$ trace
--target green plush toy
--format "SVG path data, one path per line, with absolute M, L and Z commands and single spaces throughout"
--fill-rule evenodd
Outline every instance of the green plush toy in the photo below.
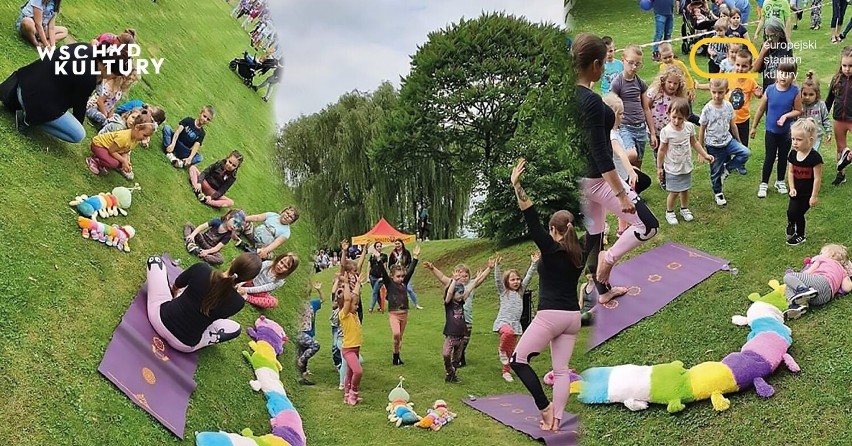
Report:
M 772 289 L 772 291 L 761 297 L 758 293 L 753 293 L 748 296 L 749 300 L 753 302 L 764 302 L 774 306 L 784 312 L 788 307 L 788 303 L 785 296 L 785 285 L 780 284 L 777 280 L 771 280 L 768 284 Z

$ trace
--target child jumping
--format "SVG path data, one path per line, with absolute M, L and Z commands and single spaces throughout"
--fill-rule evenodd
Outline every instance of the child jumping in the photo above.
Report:
M 817 137 L 817 124 L 813 119 L 808 118 L 794 122 L 791 128 L 792 150 L 788 155 L 788 161 L 789 200 L 787 212 L 788 221 L 786 231 L 788 237 L 787 244 L 793 246 L 798 245 L 805 242 L 805 213 L 812 207 L 817 205 L 821 181 L 823 160 L 819 153 L 812 149 Z
M 852 280 L 849 276 L 852 272 L 852 266 L 845 246 L 836 244 L 828 244 L 823 246 L 820 252 L 802 272 L 793 272 L 785 274 L 784 279 L 788 308 L 784 313 L 786 319 L 796 319 L 805 314 L 811 304 L 817 306 L 826 304 L 839 292 L 849 293 L 852 289 Z
M 316 384 L 307 378 L 308 371 L 307 366 L 309 359 L 319 351 L 320 345 L 315 336 L 315 328 L 316 314 L 321 307 L 324 300 L 321 283 L 313 283 L 313 289 L 317 291 L 318 297 L 313 299 L 306 303 L 302 316 L 301 323 L 301 330 L 296 338 L 297 344 L 297 369 L 299 373 L 298 383 L 304 385 L 313 385 Z
M 523 279 L 522 280 L 517 270 L 511 268 L 501 275 L 499 263 L 502 259 L 498 253 L 494 261 L 494 274 L 495 286 L 500 299 L 500 304 L 497 316 L 491 329 L 500 335 L 498 347 L 498 356 L 502 366 L 501 370 L 503 379 L 508 382 L 512 382 L 513 378 L 511 374 L 510 358 L 516 346 L 519 336 L 524 333 L 520 322 L 523 311 L 523 294 L 529 284 L 536 269 L 540 256 L 539 251 L 530 255 L 531 263 Z
M 157 126 L 148 110 L 144 111 L 138 116 L 132 129 L 96 135 L 92 140 L 91 149 L 93 156 L 86 159 L 87 166 L 91 172 L 97 175 L 106 174 L 110 169 L 117 170 L 128 180 L 134 180 L 134 175 L 129 154 L 139 143 L 152 135 L 156 130 Z
M 340 286 L 342 290 L 343 301 L 339 315 L 340 326 L 343 333 L 342 355 L 347 367 L 344 383 L 344 403 L 348 405 L 355 405 L 363 401 L 359 396 L 359 388 L 363 370 L 359 360 L 360 350 L 363 340 L 361 323 L 356 314 L 358 304 L 360 297 L 360 279 L 357 274 L 346 272 Z
M 693 215 L 689 209 L 688 198 L 688 192 L 691 187 L 693 166 L 691 153 L 691 149 L 695 148 L 702 158 L 712 163 L 715 159 L 705 151 L 695 136 L 693 124 L 686 121 L 690 113 L 688 101 L 684 98 L 675 98 L 669 105 L 668 110 L 670 121 L 660 132 L 660 148 L 656 163 L 658 176 L 661 182 L 665 182 L 668 193 L 666 204 L 667 208 L 665 217 L 667 222 L 673 225 L 678 223 L 674 208 L 674 202 L 679 196 L 681 205 L 680 213 L 684 220 L 688 222 L 693 220 Z M 729 111 L 733 119 L 733 109 Z M 718 94 L 725 95 L 717 92 L 714 97 Z
M 463 338 L 465 333 L 464 314 L 464 303 L 469 294 L 485 280 L 489 269 L 494 265 L 494 259 L 489 259 L 487 268 L 479 271 L 472 283 L 464 285 L 453 279 L 444 291 L 445 323 L 443 332 L 445 339 L 442 350 L 442 354 L 445 368 L 445 382 L 458 383 L 458 379 L 456 366 L 460 361 Z
M 700 120 L 699 141 L 703 142 L 708 154 L 713 157 L 710 174 L 711 184 L 717 206 L 723 206 L 727 204 L 722 188 L 722 182 L 726 172 L 735 170 L 744 175 L 746 172 L 745 165 L 749 158 L 751 153 L 740 141 L 740 137 L 736 123 L 733 105 L 724 99 L 728 89 L 728 84 L 726 79 L 715 78 L 710 80 L 711 101 L 706 104 L 702 110 Z
M 260 308 L 274 308 L 278 306 L 278 301 L 271 293 L 282 286 L 286 283 L 286 279 L 299 265 L 299 259 L 296 253 L 292 252 L 278 255 L 274 260 L 263 261 L 261 271 L 255 278 L 245 283 L 240 289 L 241 294 L 243 294 L 247 301 L 253 305 Z
M 765 111 L 767 116 L 765 134 L 765 149 L 766 153 L 763 165 L 762 178 L 757 194 L 758 198 L 765 198 L 767 194 L 768 184 L 776 157 L 778 161 L 775 188 L 779 194 L 788 194 L 788 190 L 784 181 L 784 177 L 787 170 L 787 161 L 791 146 L 790 126 L 801 113 L 802 107 L 802 98 L 799 93 L 799 89 L 794 83 L 797 70 L 796 62 L 791 58 L 786 58 L 779 63 L 775 83 L 766 88 L 765 93 L 756 112 L 755 121 L 751 126 L 750 137 L 755 138 L 758 125 Z

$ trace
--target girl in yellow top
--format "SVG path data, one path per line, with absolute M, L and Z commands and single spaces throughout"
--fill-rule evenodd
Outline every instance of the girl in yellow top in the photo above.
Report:
M 100 134 L 93 138 L 91 145 L 93 156 L 86 159 L 89 169 L 95 174 L 105 174 L 110 169 L 117 169 L 126 179 L 134 179 L 129 154 L 142 140 L 150 137 L 156 130 L 156 125 L 149 110 L 143 109 L 132 128 L 120 131 Z
M 340 327 L 343 332 L 342 355 L 348 369 L 344 381 L 344 403 L 353 406 L 363 401 L 358 395 L 359 386 L 363 372 L 359 359 L 360 348 L 362 343 L 362 329 L 360 321 L 356 314 L 360 295 L 360 276 L 349 271 L 343 273 L 344 279 L 340 285 L 343 295 L 343 301 L 339 315 Z

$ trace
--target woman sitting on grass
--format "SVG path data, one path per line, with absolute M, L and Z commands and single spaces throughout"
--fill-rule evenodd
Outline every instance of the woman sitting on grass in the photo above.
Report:
M 147 264 L 147 311 L 149 320 L 155 331 L 173 348 L 182 352 L 192 352 L 208 346 L 231 340 L 239 336 L 241 329 L 239 323 L 229 319 L 244 307 L 245 301 L 237 291 L 241 284 L 255 277 L 261 269 L 261 259 L 254 254 L 245 253 L 235 258 L 226 272 L 218 272 L 203 262 L 192 265 L 175 279 L 173 287 L 169 287 L 166 269 L 162 258 L 155 256 L 149 257 Z
M 216 208 L 229 207 L 234 206 L 234 201 L 224 195 L 237 179 L 237 171 L 243 161 L 243 157 L 239 151 L 234 150 L 224 159 L 216 162 L 206 168 L 203 172 L 199 172 L 198 168 L 194 165 L 189 168 L 189 173 L 190 183 L 200 202 Z

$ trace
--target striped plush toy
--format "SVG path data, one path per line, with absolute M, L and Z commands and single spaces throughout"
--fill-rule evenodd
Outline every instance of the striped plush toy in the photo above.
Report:
M 256 437 L 250 429 L 245 429 L 239 434 L 221 432 L 203 432 L 196 434 L 196 446 L 306 446 L 306 439 L 301 418 L 288 397 L 279 376 L 282 367 L 276 356 L 281 353 L 287 337 L 280 325 L 262 315 L 256 322 L 254 328 L 249 328 L 248 333 L 254 339 L 248 343 L 252 353 L 244 351 L 243 354 L 253 366 L 256 380 L 249 381 L 252 390 L 264 392 L 267 400 L 267 410 L 270 417 L 271 433 Z
M 572 385 L 572 392 L 579 392 L 579 401 L 589 404 L 621 403 L 631 410 L 644 410 L 651 403 L 666 405 L 668 412 L 674 413 L 683 410 L 688 402 L 710 399 L 715 410 L 722 411 L 730 408 L 730 402 L 724 395 L 754 387 L 758 395 L 767 398 L 774 394 L 774 390 L 764 379 L 775 371 L 783 361 L 791 372 L 798 372 L 800 368 L 787 352 L 792 343 L 791 330 L 784 323 L 783 313 L 774 305 L 758 300 L 750 306 L 746 317 L 734 316 L 731 321 L 738 325 L 750 325 L 751 329 L 746 342 L 740 351 L 731 353 L 718 362 L 705 362 L 686 369 L 681 361 L 650 366 L 624 365 L 588 369 L 581 374 L 582 380 L 576 386 Z

